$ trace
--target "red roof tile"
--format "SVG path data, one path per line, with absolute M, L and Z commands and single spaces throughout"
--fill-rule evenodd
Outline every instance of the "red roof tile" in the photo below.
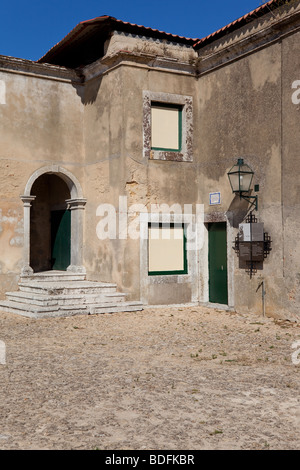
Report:
M 106 17 L 100 16 L 102 17 L 97 17 L 93 19 L 87 20 L 80 23 L 81 24 L 88 24 L 92 22 L 96 22 L 96 23 L 100 20 L 98 19 L 107 18 L 113 20 L 114 22 L 122 27 L 123 26 L 127 26 L 131 29 L 133 28 L 138 29 L 141 33 L 146 31 L 151 34 L 152 33 L 162 35 L 174 40 L 180 40 L 180 41 L 192 43 L 198 40 L 198 38 L 189 38 L 182 36 L 176 35 L 155 29 L 141 25 L 133 24 L 135 23 L 126 22 L 117 19 L 113 17 L 105 16 Z
M 45 62 L 56 63 L 55 61 L 58 55 L 61 55 L 63 51 L 71 48 L 74 41 L 83 40 L 95 33 L 96 29 L 100 35 L 102 32 L 108 34 L 116 29 L 120 31 L 162 39 L 168 40 L 172 42 L 178 42 L 182 44 L 193 46 L 199 39 L 197 38 L 187 38 L 183 36 L 176 35 L 148 27 L 127 22 L 122 21 L 110 16 L 104 15 L 92 19 L 83 21 L 78 24 L 59 42 L 55 45 L 42 57 L 37 62 Z
M 237 29 L 250 22 L 268 13 L 273 9 L 278 7 L 283 2 L 280 0 L 271 0 L 266 3 L 260 6 L 254 10 L 237 19 L 229 24 L 209 35 L 195 42 L 194 47 L 197 49 L 218 38 L 232 31 Z M 292 1 L 294 0 L 287 0 Z
M 110 16 L 106 15 L 83 21 L 76 26 L 59 42 L 50 49 L 38 62 L 47 62 L 59 65 L 65 65 L 71 67 L 77 67 L 78 65 L 75 60 L 76 55 L 80 61 L 80 59 L 84 60 L 84 55 L 90 50 L 96 37 L 98 44 L 100 39 L 103 43 L 114 30 L 161 39 L 165 39 L 170 41 L 192 46 L 197 49 L 219 38 L 268 13 L 282 4 L 282 0 L 271 0 L 213 33 L 201 39 L 195 38 L 187 38 L 144 26 L 122 21 Z M 89 60 L 96 60 L 94 56 Z M 293 0 L 286 0 L 289 2 L 295 1 Z

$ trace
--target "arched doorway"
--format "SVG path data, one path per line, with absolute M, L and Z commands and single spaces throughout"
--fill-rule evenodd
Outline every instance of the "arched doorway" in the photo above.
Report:
M 38 272 L 52 270 L 66 270 L 71 263 L 71 223 L 70 210 L 66 201 L 70 199 L 70 192 L 66 183 L 58 175 L 45 173 L 36 179 L 32 186 L 31 193 L 35 198 L 32 203 L 30 215 L 30 265 L 34 272 Z
M 24 193 L 21 197 L 24 205 L 24 261 L 21 275 L 30 275 L 36 272 L 52 270 L 66 270 L 81 273 L 85 272 L 82 262 L 83 224 L 83 210 L 87 201 L 82 197 L 81 186 L 76 178 L 68 171 L 55 165 L 51 165 L 38 170 L 29 178 Z

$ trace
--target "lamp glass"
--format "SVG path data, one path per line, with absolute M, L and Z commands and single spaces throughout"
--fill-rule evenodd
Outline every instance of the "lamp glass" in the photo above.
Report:
M 243 159 L 239 159 L 236 165 L 234 165 L 228 173 L 228 177 L 233 191 L 238 193 L 243 192 L 249 192 L 254 173 L 248 165 L 243 162 Z

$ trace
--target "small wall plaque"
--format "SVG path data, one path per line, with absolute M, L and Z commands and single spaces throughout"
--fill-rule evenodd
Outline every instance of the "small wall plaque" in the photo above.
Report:
M 263 223 L 241 223 L 243 224 L 239 224 L 239 238 L 240 242 L 260 242 L 264 241 L 264 227 Z
M 249 242 L 239 242 L 239 259 L 242 261 L 251 261 L 251 243 Z
M 263 242 L 264 240 L 264 224 L 262 223 L 252 223 L 251 226 L 251 241 L 254 242 Z
M 221 193 L 219 192 L 209 193 L 209 205 L 217 205 L 221 204 Z
M 239 240 L 241 243 L 244 242 L 251 242 L 251 224 L 249 223 L 241 223 L 243 224 L 239 224 Z

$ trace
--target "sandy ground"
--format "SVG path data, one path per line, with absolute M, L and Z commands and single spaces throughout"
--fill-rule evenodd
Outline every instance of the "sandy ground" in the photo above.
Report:
M 146 309 L 141 312 L 37 320 L 0 312 L 0 339 L 6 345 L 6 362 L 0 366 L 0 449 L 21 450 L 39 449 L 168 450 L 275 449 L 300 450 L 300 414 L 298 351 L 291 346 L 300 339 L 300 324 L 200 307 Z

